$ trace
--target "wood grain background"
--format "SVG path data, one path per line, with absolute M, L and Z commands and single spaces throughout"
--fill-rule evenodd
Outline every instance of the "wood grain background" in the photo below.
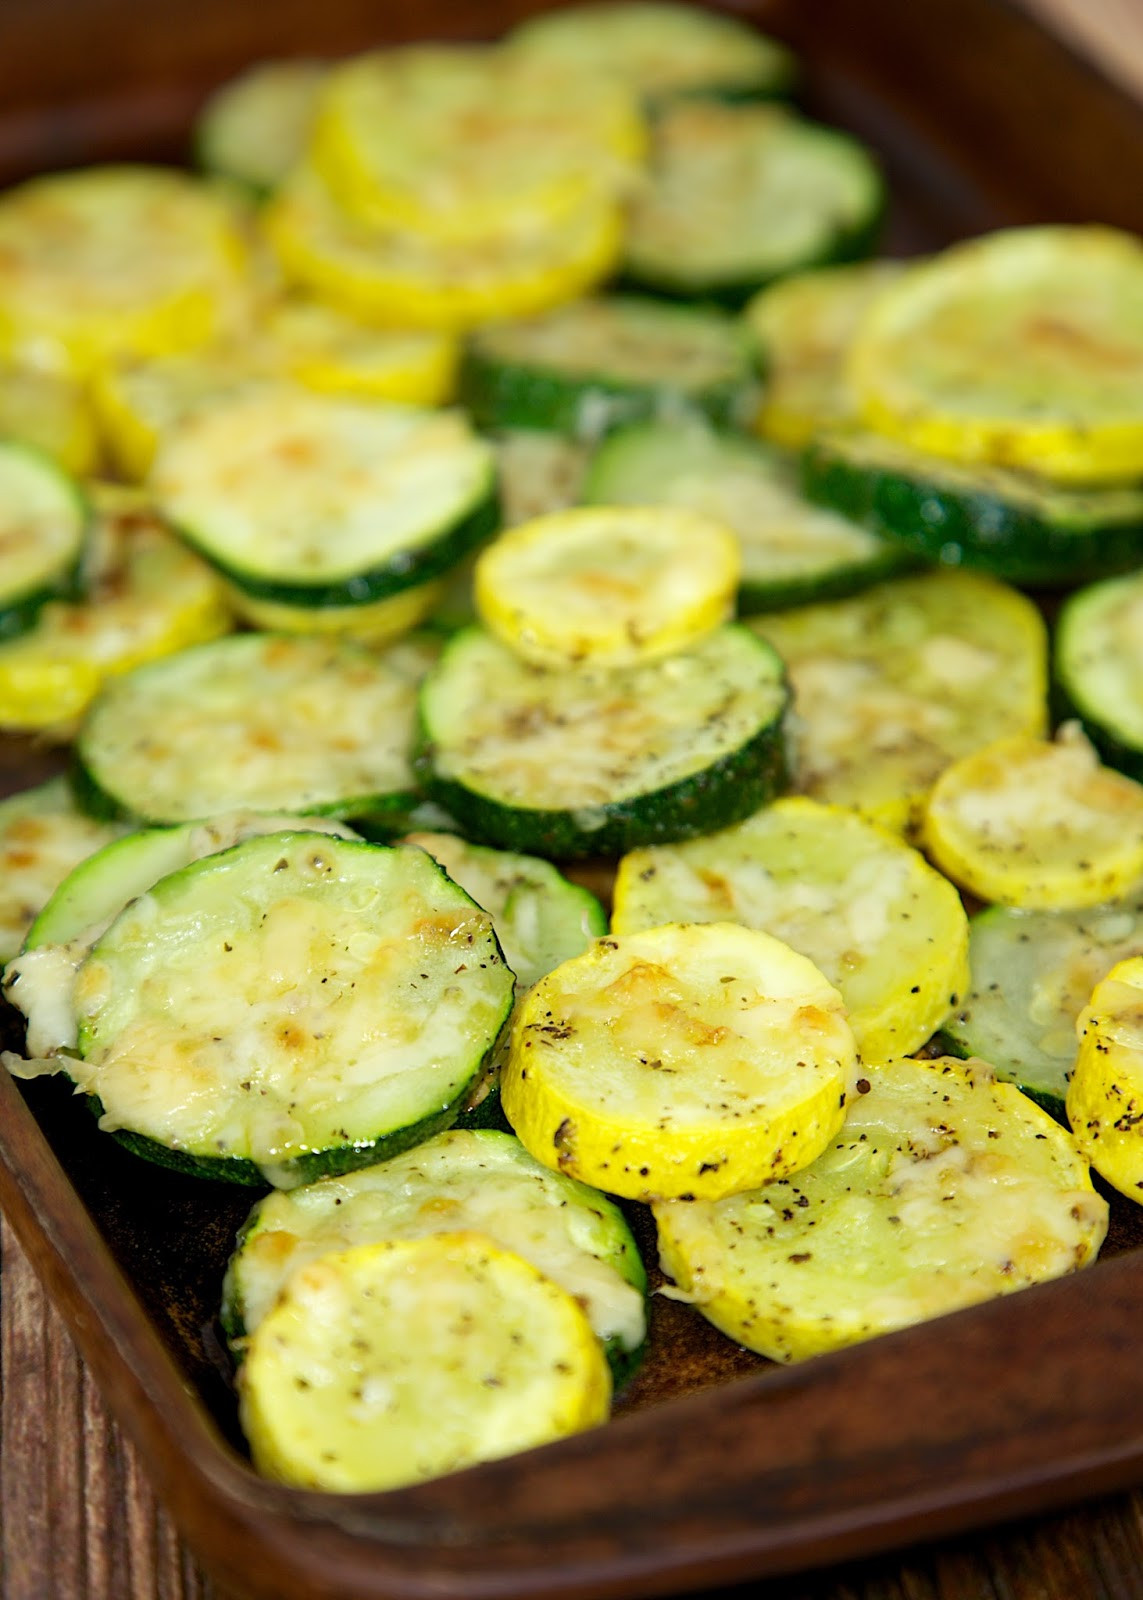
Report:
M 88 1374 L 11 1233 L 0 1224 L 0 1595 L 5 1600 L 231 1600 L 206 1579 L 158 1504 L 132 1450 L 108 1416 Z M 1143 1600 L 1143 1492 L 1108 1500 L 1070 1513 L 794 1582 L 765 1585 L 766 1600 Z M 1021 0 L 1026 7 L 1098 62 L 1107 74 L 1143 98 L 1143 0 Z

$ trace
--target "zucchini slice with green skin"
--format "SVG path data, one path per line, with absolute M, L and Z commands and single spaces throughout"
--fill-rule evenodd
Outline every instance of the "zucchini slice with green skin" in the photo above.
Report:
M 871 1065 L 909 1052 L 923 1045 L 965 993 L 969 982 L 967 918 L 955 889 L 900 839 L 840 808 L 794 797 L 778 800 L 735 827 L 702 839 L 633 852 L 619 864 L 611 929 L 621 935 L 675 922 L 733 921 L 771 934 L 813 961 L 843 997 L 862 1061 Z
M 885 200 L 883 180 L 869 152 L 849 135 L 805 120 L 776 105 L 730 105 L 690 100 L 667 107 L 654 125 L 650 180 L 634 198 L 622 274 L 632 287 L 680 299 L 701 299 L 738 307 L 767 282 L 806 268 L 853 260 L 871 254 L 879 232 Z
M 76 972 L 93 944 L 131 901 L 148 892 L 159 880 L 197 861 L 250 838 L 273 832 L 304 831 L 351 839 L 359 836 L 343 823 L 320 817 L 304 819 L 249 812 L 228 815 L 206 823 L 137 830 L 96 850 L 64 878 L 29 928 L 21 953 L 6 968 L 4 994 L 27 1018 L 27 1055 L 44 1060 L 61 1051 L 75 1050 L 77 1034 L 74 989 Z M 91 830 L 102 827 L 84 819 Z
M 847 806 L 899 832 L 918 825 L 926 794 L 949 762 L 1005 734 L 1042 734 L 1047 724 L 1046 639 L 1042 616 L 1028 598 L 983 575 L 951 571 L 896 579 L 848 599 L 751 619 L 749 626 L 772 644 L 786 662 L 795 695 L 796 717 L 792 719 L 794 787 L 812 798 Z
M 860 1084 L 839 1136 L 817 1160 L 791 1179 L 712 1203 L 655 1204 L 661 1263 L 687 1301 L 731 1338 L 779 1362 L 800 1360 L 1063 1275 L 1094 1260 L 1107 1230 L 1108 1205 L 1093 1189 L 1085 1161 L 1070 1134 L 1010 1085 L 993 1082 L 986 1062 L 903 1059 L 880 1067 Z
M 526 665 L 490 635 L 473 628 L 454 636 L 420 690 L 420 747 L 414 764 L 427 793 L 480 841 L 557 859 L 606 854 L 712 831 L 751 814 L 780 790 L 786 776 L 783 720 L 789 697 L 779 657 L 739 626 L 725 626 L 685 653 L 625 669 L 558 672 Z
M 608 1420 L 611 1388 L 607 1364 L 584 1313 L 573 1298 L 519 1256 L 501 1250 L 482 1234 L 455 1232 L 357 1247 L 301 1268 L 255 1335 L 240 1375 L 240 1413 L 256 1467 L 266 1475 L 296 1486 L 346 1492 L 379 1491 L 416 1483 L 548 1442 Z
M 89 509 L 77 486 L 45 455 L 22 444 L 0 439 L 0 641 L 13 638 L 32 628 L 44 604 L 52 598 L 75 598 L 89 524 Z
M 782 96 L 793 88 L 797 74 L 796 60 L 787 48 L 740 21 L 696 6 L 653 0 L 616 0 L 604 5 L 575 5 L 525 21 L 508 36 L 507 47 L 532 59 L 595 72 L 617 73 L 653 108 L 679 96 L 699 95 L 736 100 Z
M 151 486 L 160 506 L 185 539 L 245 594 L 258 600 L 318 608 L 361 607 L 419 586 L 449 570 L 499 525 L 493 452 L 461 415 L 305 393 L 272 391 L 221 402 L 184 420 L 166 441 L 151 473 Z
M 17 953 L 32 926 L 69 875 L 93 854 L 119 836 L 123 828 L 93 820 L 78 809 L 66 779 L 58 778 L 0 801 L 0 962 L 7 962 Z
M 715 1199 L 796 1172 L 821 1152 L 841 1127 L 856 1052 L 840 996 L 810 961 L 766 933 L 727 923 L 672 925 L 597 941 L 587 953 L 563 964 L 534 986 L 518 1008 L 500 1089 L 505 1113 L 526 1148 L 542 1163 L 614 1194 L 643 1201 L 659 1197 Z
M 79 1059 L 67 1061 L 69 1075 L 102 1105 L 101 1127 L 119 1132 L 133 1148 L 205 1176 L 290 1187 L 394 1155 L 450 1125 L 483 1069 L 511 1009 L 514 984 L 487 916 L 425 853 L 303 833 L 280 833 L 254 838 L 174 872 L 124 909 L 85 957 L 75 983 Z
M 198 162 L 206 171 L 230 180 L 258 198 L 272 191 L 300 161 L 305 150 L 320 91 L 330 68 L 323 62 L 302 59 L 263 61 L 218 88 L 199 112 L 193 139 Z
M 870 432 L 836 432 L 814 440 L 803 462 L 803 483 L 808 496 L 921 558 L 953 566 L 975 567 L 1022 587 L 1063 588 L 1133 567 L 1143 560 L 1143 489 L 1136 487 L 1066 488 L 1008 468 L 958 465 Z
M 657 415 L 694 411 L 721 425 L 747 421 L 755 402 L 755 360 L 751 344 L 735 320 L 711 307 L 671 307 L 646 298 L 599 297 L 577 302 L 532 320 L 492 324 L 473 333 L 460 363 L 459 397 L 481 427 L 492 429 L 543 429 L 591 441 L 618 425 Z
M 742 567 L 737 601 L 740 614 L 762 612 L 848 595 L 898 573 L 912 564 L 909 557 L 850 519 L 812 506 L 799 491 L 794 463 L 762 444 L 681 421 L 658 421 L 615 431 L 597 448 L 588 469 L 582 496 L 587 503 L 684 507 L 714 517 L 734 531 L 740 543 Z
M 241 808 L 339 816 L 404 814 L 417 800 L 408 754 L 414 729 L 416 688 L 411 677 L 355 644 L 318 637 L 247 634 L 231 636 L 150 664 L 109 683 L 86 718 L 77 741 L 75 778 L 82 803 L 95 814 L 121 814 L 151 823 L 191 822 Z
M 1068 598 L 1060 612 L 1055 633 L 1054 674 L 1067 706 L 1081 719 L 1085 730 L 1107 763 L 1136 779 L 1143 780 L 1143 574 L 1136 573 L 1095 584 Z
M 387 1162 L 289 1192 L 271 1194 L 257 1204 L 241 1232 L 223 1286 L 222 1324 L 236 1356 L 267 1314 L 293 1272 L 309 1262 L 357 1245 L 459 1230 L 479 1232 L 531 1262 L 582 1304 L 618 1379 L 636 1365 L 646 1336 L 646 1274 L 634 1240 L 620 1209 L 602 1194 L 537 1162 L 510 1133 L 453 1129 Z
M 1076 1020 L 1095 987 L 1116 963 L 1143 950 L 1143 894 L 1136 892 L 1121 900 L 1078 911 L 1029 911 L 993 906 L 972 916 L 969 925 L 969 960 L 972 978 L 963 1004 L 943 1026 L 940 1040 L 953 1055 L 984 1057 L 995 1067 L 999 1079 L 1013 1083 L 1062 1121 L 1067 1085 L 1077 1055 Z
M 586 889 L 570 882 L 549 863 L 536 857 L 478 847 L 452 834 L 420 832 L 407 835 L 404 842 L 426 850 L 478 905 L 489 912 L 507 962 L 523 991 L 561 962 L 582 953 L 594 938 L 607 932 L 607 917 L 598 899 Z

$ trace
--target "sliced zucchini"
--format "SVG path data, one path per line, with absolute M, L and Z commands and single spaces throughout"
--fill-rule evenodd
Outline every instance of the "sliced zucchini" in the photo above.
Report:
M 56 461 L 63 470 L 75 477 L 88 477 L 96 472 L 99 459 L 99 443 L 92 414 L 82 387 L 64 376 L 35 369 L 0 363 L 0 437 L 18 441 L 41 451 Z
M 857 420 L 856 398 L 844 375 L 845 357 L 862 317 L 884 288 L 904 271 L 904 262 L 876 260 L 800 272 L 764 288 L 745 308 L 747 322 L 757 341 L 767 378 L 757 424 L 761 434 L 788 448 L 801 449 L 821 431 Z
M 109 456 L 121 477 L 134 484 L 146 480 L 162 444 L 185 419 L 271 382 L 254 348 L 248 345 L 237 349 L 119 360 L 100 367 L 93 376 L 90 393 Z
M 240 1376 L 240 1412 L 256 1468 L 272 1478 L 302 1487 L 352 1492 L 385 1490 L 416 1483 L 523 1450 L 607 1421 L 611 1388 L 607 1365 L 584 1313 L 574 1299 L 520 1257 L 499 1249 L 481 1234 L 459 1232 L 357 1247 L 302 1268 L 254 1336 Z
M 319 95 L 329 70 L 324 62 L 303 59 L 262 61 L 222 86 L 211 95 L 199 114 L 193 138 L 199 163 L 207 171 L 238 184 L 259 198 L 275 189 L 304 155 Z
M 448 584 L 453 574 L 466 569 L 462 563 L 444 578 L 429 580 L 378 600 L 342 606 L 315 606 L 311 604 L 292 604 L 254 597 L 233 583 L 225 585 L 227 597 L 237 616 L 254 628 L 265 632 L 315 634 L 344 637 L 377 646 L 395 641 L 438 612 L 444 600 Z
M 627 507 L 579 508 L 544 516 L 505 532 L 483 551 L 475 565 L 474 594 L 477 611 L 487 628 L 523 660 L 542 667 L 628 667 L 689 649 L 732 615 L 740 567 L 737 541 L 731 531 L 714 517 L 690 510 L 637 505 Z
M 233 621 L 220 584 L 208 567 L 163 530 L 149 510 L 131 494 L 99 488 L 94 497 L 95 516 L 82 565 L 84 598 L 77 602 L 49 601 L 41 610 L 32 629 L 17 639 L 0 643 L 0 727 L 16 730 L 42 730 L 54 736 L 71 737 L 73 725 L 108 679 L 143 663 L 226 632 Z
M 1020 586 L 1056 589 L 1133 567 L 1143 559 L 1143 489 L 1135 487 L 1067 488 L 1003 467 L 961 466 L 875 434 L 856 430 L 829 434 L 815 440 L 805 457 L 803 483 L 809 496 L 919 557 L 949 565 L 976 567 Z
M 1055 636 L 1055 677 L 1069 705 L 1082 720 L 1085 730 L 1108 763 L 1134 778 L 1143 780 L 1143 574 L 1136 573 L 1098 583 L 1067 599 L 1060 613 Z
M 521 1142 L 541 1163 L 615 1194 L 642 1201 L 660 1197 L 713 1199 L 795 1172 L 818 1156 L 841 1127 L 855 1048 L 840 996 L 810 961 L 764 933 L 727 923 L 670 926 L 598 941 L 586 954 L 562 964 L 534 987 L 519 1006 L 501 1082 L 502 1105 Z
M 508 47 L 532 61 L 594 73 L 619 74 L 652 108 L 678 96 L 699 95 L 730 99 L 764 98 L 789 92 L 796 77 L 796 61 L 789 50 L 739 20 L 695 6 L 671 3 L 667 0 L 613 0 L 610 4 L 574 5 L 525 20 L 508 37 Z
M 501 433 L 494 441 L 497 457 L 503 525 L 510 528 L 539 516 L 571 507 L 578 501 L 588 457 L 587 447 L 557 434 L 537 430 L 517 429 Z M 466 620 L 475 620 L 474 608 Z
M 1112 229 L 1092 226 L 1014 228 L 959 245 L 905 275 L 877 300 L 854 343 L 848 368 L 867 424 L 917 449 L 968 463 L 985 463 L 1033 471 L 1060 482 L 1091 483 L 1138 479 L 1143 473 L 1143 241 Z
M 884 205 L 884 186 L 870 153 L 849 135 L 806 121 L 778 105 L 729 105 L 690 99 L 667 107 L 654 125 L 650 177 L 633 201 L 623 267 L 626 278 L 639 287 L 683 299 L 713 299 L 738 307 L 764 284 L 788 273 L 868 255 L 875 241 Z
M 994 1065 L 1000 1080 L 1012 1082 L 1062 1121 L 1067 1082 L 1076 1059 L 1076 1020 L 1095 987 L 1115 963 L 1143 949 L 1143 894 L 1136 890 L 1126 898 L 1088 909 L 1069 911 L 1031 911 L 992 906 L 969 919 L 969 958 L 972 980 L 962 1005 L 944 1025 L 941 1038 L 954 1055 L 982 1057 Z
M 847 518 L 813 507 L 798 490 L 796 469 L 788 459 L 748 439 L 716 433 L 696 423 L 659 421 L 619 430 L 604 440 L 591 459 L 582 498 L 594 503 L 682 506 L 719 519 L 737 534 L 741 552 L 738 606 L 740 613 L 767 611 L 853 593 L 900 571 L 909 561 L 897 549 Z
M 120 830 L 87 821 L 87 827 L 113 839 L 74 867 L 59 883 L 27 931 L 23 949 L 5 971 L 5 995 L 26 1018 L 28 1056 L 42 1059 L 76 1048 L 77 1034 L 75 983 L 78 968 L 95 942 L 128 904 L 146 893 L 160 880 L 198 860 L 253 837 L 286 830 L 323 833 L 351 839 L 359 837 L 344 824 L 331 819 L 245 812 L 228 814 L 211 822 L 138 830 L 118 838 Z
M 0 440 L 0 640 L 17 637 L 32 627 L 48 599 L 72 596 L 77 586 L 89 521 L 88 507 L 77 486 L 48 458 L 22 444 Z
M 418 832 L 407 835 L 405 842 L 426 850 L 479 905 L 489 912 L 506 961 L 516 977 L 519 990 L 530 987 L 556 965 L 585 951 L 592 939 L 607 932 L 607 918 L 597 898 L 586 889 L 568 881 L 550 863 L 535 857 L 493 850 L 471 844 L 453 834 Z
M 733 319 L 711 307 L 673 307 L 637 297 L 603 297 L 581 301 L 530 321 L 506 322 L 478 330 L 470 339 L 461 361 L 459 395 L 480 426 L 496 429 L 545 429 L 592 441 L 615 426 L 650 416 L 696 412 L 725 425 L 746 420 L 756 402 L 755 365 L 751 345 Z
M 188 542 L 250 598 L 287 605 L 340 609 L 387 599 L 439 576 L 494 530 L 499 521 L 493 453 L 461 415 L 273 390 L 224 401 L 184 419 L 167 439 L 151 475 L 151 487 L 161 507 Z
M 1079 1050 L 1067 1097 L 1067 1116 L 1083 1153 L 1103 1179 L 1139 1204 L 1143 1187 L 1143 1025 L 1143 958 L 1136 956 L 1118 963 L 1096 988 L 1077 1023 Z
M 294 832 L 258 837 L 204 858 L 161 880 L 120 914 L 83 959 L 75 985 L 80 1060 L 67 1058 L 67 1073 L 100 1104 L 101 1123 L 137 1152 L 199 1175 L 289 1187 L 395 1155 L 450 1124 L 482 1071 L 512 1006 L 513 978 L 503 962 L 489 918 L 424 853 Z
M 387 1162 L 285 1193 L 275 1192 L 257 1204 L 243 1228 L 224 1283 L 222 1323 L 238 1356 L 296 1271 L 310 1262 L 358 1245 L 460 1230 L 478 1232 L 529 1261 L 581 1303 L 614 1368 L 630 1369 L 646 1337 L 646 1275 L 635 1242 L 619 1208 L 601 1194 L 536 1162 L 509 1133 L 452 1129 Z
M 242 289 L 243 248 L 228 207 L 205 186 L 177 171 L 139 166 L 115 166 L 49 175 L 20 185 L 0 197 L 0 354 L 17 362 L 87 377 L 93 367 L 121 355 L 157 354 L 202 346 L 225 330 Z
M 76 750 L 79 777 L 87 806 L 159 823 L 205 819 L 237 808 L 346 816 L 403 809 L 416 801 L 408 754 L 414 725 L 415 683 L 380 657 L 347 642 L 322 638 L 249 634 L 232 636 L 141 668 L 109 684 L 81 728 Z
M 423 684 L 420 699 L 420 749 L 415 763 L 426 791 L 480 841 L 557 858 L 620 852 L 640 845 L 701 834 L 742 819 L 770 799 L 784 780 L 783 717 L 788 697 L 779 658 L 740 628 L 727 626 L 683 654 L 621 670 L 581 669 L 572 674 L 528 666 L 479 628 L 456 634 Z
M 923 828 L 925 849 L 950 878 L 983 900 L 1031 909 L 1074 908 L 1096 905 L 1128 891 L 1143 875 L 1143 786 L 1101 765 L 1093 749 L 1074 723 L 1063 728 L 1055 742 L 1022 738 L 1001 740 L 962 758 L 941 774 L 929 798 Z
M 967 992 L 968 922 L 956 891 L 909 846 L 847 811 L 796 797 L 777 801 L 736 826 L 706 838 L 632 852 L 621 861 L 616 882 L 612 929 L 622 935 L 672 922 L 732 921 L 768 932 L 811 960 L 842 995 L 862 1061 L 871 1065 L 911 1051 L 923 1044 Z
M 768 640 L 785 660 L 794 687 L 796 714 L 792 722 L 795 787 L 814 798 L 850 807 L 898 832 L 918 824 L 925 796 L 948 763 L 998 737 L 1043 734 L 1047 721 L 1045 629 L 1039 610 L 1023 596 L 984 576 L 950 572 L 895 580 L 848 600 L 751 620 L 749 626 Z
M 452 398 L 459 352 L 455 336 L 443 332 L 370 327 L 318 301 L 287 300 L 271 309 L 259 328 L 261 350 L 268 364 L 310 389 L 351 398 L 421 405 L 438 405 Z
M 302 169 L 284 184 L 261 215 L 261 225 L 288 282 L 349 315 L 379 323 L 419 329 L 462 331 L 494 318 L 534 316 L 588 292 L 613 270 L 622 247 L 622 213 L 616 204 L 598 202 L 574 213 L 556 225 L 539 226 L 474 242 L 439 240 L 411 230 L 377 227 L 346 216 L 313 173 Z
M 629 186 L 646 153 L 646 130 L 632 92 L 613 74 L 557 69 L 496 47 L 440 44 L 412 46 L 356 56 L 332 71 L 320 102 L 310 147 L 311 159 L 345 211 L 369 224 L 403 227 L 442 241 L 469 243 L 531 226 L 557 224 L 585 206 L 611 200 Z
M 59 778 L 0 800 L 0 962 L 7 962 L 17 953 L 28 931 L 58 887 L 78 865 L 122 832 L 121 827 L 95 821 L 78 810 L 66 780 Z
M 661 1262 L 688 1301 L 731 1338 L 777 1361 L 796 1361 L 1063 1275 L 1094 1260 L 1107 1230 L 1107 1204 L 1092 1188 L 1086 1164 L 1070 1135 L 1011 1085 L 994 1083 L 986 1063 L 903 1059 L 881 1067 L 860 1084 L 840 1134 L 824 1154 L 794 1178 L 712 1203 L 655 1205 Z

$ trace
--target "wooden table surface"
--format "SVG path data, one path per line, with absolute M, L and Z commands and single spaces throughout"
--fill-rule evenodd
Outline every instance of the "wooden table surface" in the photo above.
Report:
M 0 1223 L 0 1600 L 237 1600 L 207 1580 L 158 1503 L 134 1452 L 106 1411 L 91 1379 L 10 1231 Z M 1074 1511 L 754 1590 L 770 1600 L 1143 1600 L 1143 1496 L 1143 1491 L 1090 1504 Z M 1022 4 L 1100 63 L 1108 74 L 1143 98 L 1143 0 L 1022 0 Z

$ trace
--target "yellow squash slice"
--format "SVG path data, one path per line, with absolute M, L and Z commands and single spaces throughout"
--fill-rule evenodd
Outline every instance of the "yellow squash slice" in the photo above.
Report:
M 99 459 L 99 443 L 93 415 L 80 385 L 63 375 L 0 363 L 0 438 L 12 439 L 37 448 L 53 458 L 66 472 L 75 477 L 86 477 L 95 473 Z
M 610 201 L 593 202 L 555 223 L 470 241 L 442 241 L 406 229 L 377 227 L 346 216 L 312 173 L 302 172 L 285 184 L 264 212 L 263 225 L 287 280 L 347 314 L 380 324 L 458 332 L 486 320 L 534 315 L 582 295 L 609 274 L 618 259 L 622 233 L 621 211 Z
M 867 1065 L 908 1053 L 925 1043 L 969 989 L 967 917 L 955 889 L 900 839 L 845 810 L 795 796 L 777 801 L 736 826 L 700 839 L 634 851 L 622 859 L 616 881 L 612 928 L 620 936 L 669 922 L 735 921 L 768 932 L 809 958 L 841 993 L 862 1061 Z
M 1099 482 L 1138 478 L 1143 472 L 1143 240 L 1102 227 L 1038 227 L 1008 230 L 960 245 L 906 275 L 875 303 L 852 348 L 849 371 L 865 419 L 873 428 L 916 448 L 961 461 L 1023 468 L 1062 482 Z
M 100 366 L 93 375 L 90 391 L 108 456 L 121 476 L 134 484 L 145 480 L 162 444 L 182 421 L 265 382 L 254 348 L 122 360 Z
M 426 405 L 444 404 L 453 394 L 459 350 L 455 337 L 436 331 L 373 328 L 318 302 L 290 300 L 271 310 L 259 332 L 264 357 L 270 366 L 311 389 L 350 397 Z
M 840 1127 L 856 1050 L 839 994 L 808 960 L 764 933 L 723 923 L 665 927 L 597 942 L 585 954 L 562 964 L 533 987 L 518 1010 L 501 1091 L 505 1112 L 521 1140 L 537 1159 L 610 1193 L 645 1200 L 658 1196 L 714 1199 L 796 1171 L 818 1155 Z
M 611 74 L 557 67 L 489 47 L 424 45 L 358 56 L 332 73 L 320 102 L 311 147 L 311 159 L 339 202 L 353 215 L 373 225 L 399 227 L 462 245 L 526 227 L 559 223 L 588 204 L 610 199 L 630 185 L 646 154 L 646 129 L 632 92 Z
M 601 1347 L 577 1301 L 525 1261 L 478 1233 L 458 1232 L 358 1246 L 305 1265 L 289 1280 L 282 1296 L 252 1335 L 240 1375 L 241 1414 L 256 1466 L 266 1475 L 297 1486 L 351 1492 L 389 1489 L 423 1481 L 600 1424 L 608 1418 L 611 1377 Z
M 1056 742 L 1021 738 L 998 741 L 953 764 L 942 776 L 930 797 L 923 828 L 924 846 L 942 871 L 985 901 L 1031 909 L 1074 908 L 1099 904 L 1124 893 L 1143 876 L 1143 786 L 1103 765 L 1077 725 L 1067 725 Z
M 856 401 L 843 369 L 851 340 L 863 316 L 887 286 L 899 277 L 904 264 L 880 259 L 798 273 L 762 290 L 746 308 L 745 317 L 759 345 L 767 381 L 757 421 L 758 431 L 782 446 L 801 450 L 819 432 L 857 419 Z
M 203 562 L 166 533 L 131 492 L 101 491 L 96 497 L 97 516 L 89 553 L 86 597 L 80 602 L 48 602 L 31 631 L 0 646 L 0 728 L 43 731 L 66 738 L 106 679 L 148 661 L 228 632 L 232 619 L 219 581 Z
M 17 953 L 32 923 L 59 884 L 88 856 L 125 832 L 124 826 L 97 821 L 79 811 L 66 778 L 58 778 L 0 801 L 0 962 L 7 962 Z
M 995 580 L 965 573 L 943 572 L 888 582 L 847 600 L 751 619 L 747 625 L 773 645 L 786 662 L 795 693 L 794 746 L 795 787 L 813 798 L 846 806 L 898 832 L 919 823 L 925 797 L 946 765 L 1001 736 L 1040 736 L 1047 727 L 1047 647 L 1043 619 L 1030 600 Z
M 438 608 L 445 593 L 447 580 L 431 580 L 390 596 L 360 605 L 321 607 L 297 605 L 253 596 L 234 584 L 224 584 L 227 601 L 237 615 L 259 631 L 301 634 L 338 635 L 375 645 L 386 644 L 410 632 Z
M 987 1064 L 944 1059 L 922 1062 L 906 1058 L 886 1065 L 861 1081 L 840 1135 L 814 1163 L 793 1178 L 713 1203 L 655 1205 L 661 1262 L 686 1298 L 728 1336 L 777 1361 L 795 1361 L 1057 1277 L 1093 1260 L 1107 1230 L 1108 1205 L 1092 1188 L 1086 1162 L 1068 1133 L 1012 1085 L 995 1083 Z
M 198 347 L 214 339 L 230 325 L 245 292 L 242 277 L 245 253 L 230 210 L 207 186 L 171 169 L 109 166 L 35 179 L 0 196 L 0 353 L 19 362 L 84 376 L 97 364 L 120 355 L 151 355 Z
M 537 518 L 502 535 L 479 556 L 475 570 L 475 603 L 482 620 L 514 653 L 539 666 L 554 668 L 582 663 L 600 666 L 631 666 L 688 648 L 732 615 L 740 568 L 738 541 L 726 526 L 702 513 L 669 508 L 611 507 L 574 509 Z
M 1087 1006 L 1077 1019 L 1079 1050 L 1065 1100 L 1068 1119 L 1082 1152 L 1102 1178 L 1137 1203 L 1143 1203 L 1143 957 L 1136 956 L 1118 963 L 1096 987 Z

